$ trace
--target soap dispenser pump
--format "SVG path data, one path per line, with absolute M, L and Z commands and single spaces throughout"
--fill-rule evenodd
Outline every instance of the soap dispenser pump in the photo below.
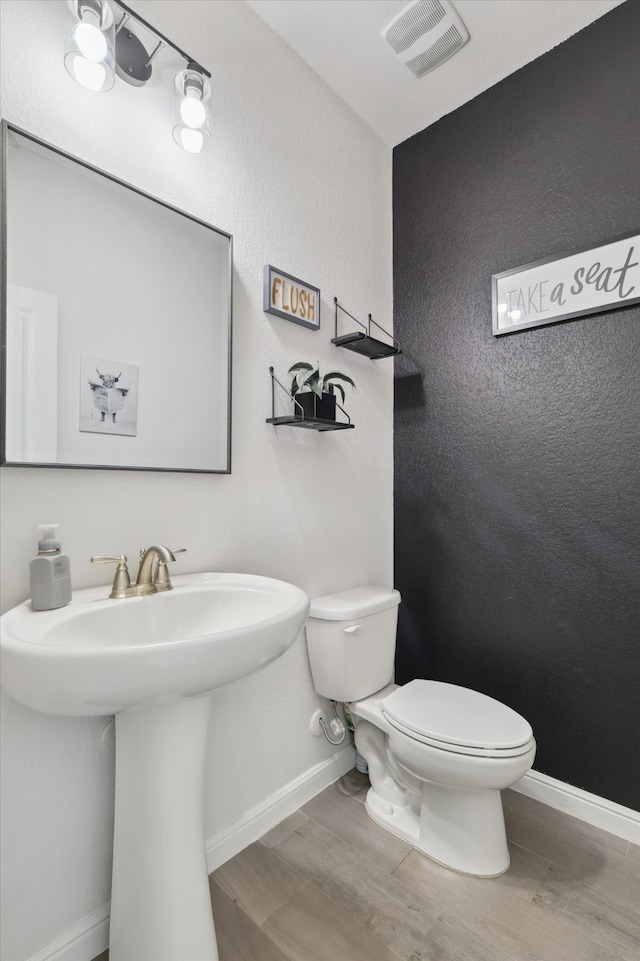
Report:
M 70 558 L 61 552 L 61 545 L 57 535 L 58 524 L 44 524 L 39 526 L 40 536 L 37 555 L 30 563 L 32 609 L 36 611 L 50 610 L 66 606 L 71 600 Z

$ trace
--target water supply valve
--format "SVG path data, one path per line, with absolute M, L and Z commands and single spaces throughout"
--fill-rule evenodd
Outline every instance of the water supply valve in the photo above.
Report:
M 335 737 L 339 737 L 345 734 L 346 729 L 344 724 L 342 722 L 338 717 L 332 717 L 329 723 L 329 727 L 332 733 Z
M 332 705 L 333 715 L 327 724 L 320 710 L 315 711 L 310 721 L 309 728 L 312 734 L 317 735 L 323 734 L 329 743 L 336 745 L 342 744 L 346 738 L 347 728 L 338 714 L 337 709 L 337 704 L 333 700 Z

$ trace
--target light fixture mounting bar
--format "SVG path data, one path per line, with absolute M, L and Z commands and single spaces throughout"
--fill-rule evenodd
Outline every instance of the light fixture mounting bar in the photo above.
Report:
M 211 73 L 199 64 L 199 62 L 189 55 L 134 11 L 126 4 L 120 0 L 111 0 L 111 2 L 130 18 L 154 36 L 157 40 L 161 41 L 176 52 L 188 63 L 194 64 L 207 78 L 211 79 Z
M 145 64 L 148 67 L 152 62 L 155 57 L 165 45 L 165 43 L 163 40 L 159 40 L 156 47 L 151 53 L 148 58 Z

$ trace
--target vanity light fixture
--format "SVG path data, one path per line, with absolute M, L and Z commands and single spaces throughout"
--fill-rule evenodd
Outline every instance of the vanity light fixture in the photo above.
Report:
M 209 146 L 210 136 L 210 111 L 211 89 L 204 72 L 197 64 L 190 62 L 185 69 L 176 75 L 174 87 L 174 118 L 173 137 L 177 144 L 190 152 L 198 153 Z
M 210 143 L 211 111 L 211 74 L 171 41 L 119 0 L 66 0 L 74 16 L 74 22 L 68 34 L 64 60 L 67 71 L 80 84 L 90 90 L 98 92 L 108 91 L 113 87 L 115 75 L 132 86 L 144 86 L 151 77 L 153 59 L 164 46 L 168 46 L 185 60 L 187 66 L 175 76 L 174 97 L 173 140 L 188 152 L 198 153 L 208 148 Z M 157 45 L 150 54 L 130 26 L 130 20 L 157 40 Z
M 98 92 L 107 91 L 114 86 L 114 18 L 110 6 L 102 0 L 72 0 L 71 5 L 75 15 L 75 21 L 68 33 L 64 61 L 67 71 L 82 86 L 90 90 Z

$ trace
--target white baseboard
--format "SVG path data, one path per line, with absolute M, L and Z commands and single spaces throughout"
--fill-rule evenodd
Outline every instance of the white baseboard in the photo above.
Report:
M 511 787 L 515 790 L 610 833 L 640 845 L 640 813 L 533 770 Z
M 245 812 L 238 820 L 227 826 L 207 840 L 206 844 L 208 869 L 210 873 L 256 840 L 291 814 L 325 788 L 352 769 L 355 763 L 353 747 L 348 747 L 310 769 L 264 801 Z
M 69 928 L 27 960 L 30 961 L 91 961 L 108 948 L 109 917 L 110 913 L 110 902 L 108 902 Z

